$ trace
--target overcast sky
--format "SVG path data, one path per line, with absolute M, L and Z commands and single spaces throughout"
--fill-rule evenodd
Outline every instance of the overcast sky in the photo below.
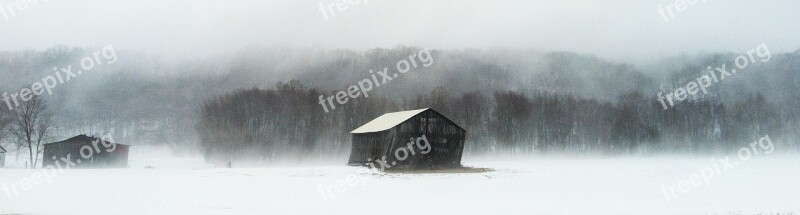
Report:
M 709 51 L 746 51 L 765 41 L 774 53 L 798 50 L 800 44 L 800 0 L 753 1 L 749 0 L 707 0 L 690 6 L 667 22 L 659 12 L 659 6 L 673 8 L 674 0 L 596 0 L 550 0 L 479 1 L 465 0 L 369 0 L 368 5 L 361 1 L 341 12 L 335 9 L 336 15 L 326 20 L 319 8 L 320 3 L 329 4 L 336 0 L 290 0 L 282 1 L 260 0 L 51 0 L 45 2 L 37 1 L 23 10 L 13 9 L 17 16 L 7 20 L 0 14 L 0 50 L 42 49 L 57 45 L 96 47 L 112 44 L 116 49 L 132 49 L 159 54 L 168 57 L 205 57 L 216 53 L 236 51 L 251 45 L 270 46 L 343 48 L 360 50 L 378 47 L 392 48 L 398 45 L 409 45 L 438 49 L 485 48 L 530 48 L 547 51 L 569 51 L 593 54 L 613 60 L 651 59 L 662 56 Z M 0 0 L 6 11 L 17 0 Z

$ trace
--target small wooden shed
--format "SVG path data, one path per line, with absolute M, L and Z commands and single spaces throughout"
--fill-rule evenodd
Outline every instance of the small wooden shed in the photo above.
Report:
M 79 135 L 63 141 L 45 144 L 44 146 L 42 167 L 46 167 L 50 165 L 57 166 L 59 165 L 63 168 L 67 168 L 63 165 L 70 165 L 69 168 L 128 168 L 128 160 L 129 146 L 127 145 L 114 143 L 100 138 L 83 135 Z M 70 162 L 65 161 L 68 157 Z
M 348 165 L 379 165 L 375 162 L 384 162 L 392 167 L 417 169 L 424 168 L 458 167 L 461 161 L 464 143 L 466 136 L 466 130 L 438 112 L 430 108 L 390 113 L 385 114 L 352 131 L 352 148 Z
M 6 148 L 5 150 L 1 145 L 0 148 L 0 168 L 4 168 L 5 166 L 5 156 L 7 152 Z

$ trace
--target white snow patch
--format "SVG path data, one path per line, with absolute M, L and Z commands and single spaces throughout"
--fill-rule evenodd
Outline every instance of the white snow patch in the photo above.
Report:
M 67 214 L 396 214 L 700 214 L 780 214 L 800 212 L 800 186 L 797 186 L 800 158 L 786 155 L 755 158 L 716 178 L 708 186 L 702 185 L 679 195 L 678 199 L 667 202 L 660 185 L 670 185 L 707 166 L 712 158 L 548 158 L 496 161 L 466 161 L 467 166 L 494 168 L 494 172 L 450 174 L 386 174 L 343 165 L 311 167 L 219 169 L 210 168 L 198 158 L 166 159 L 131 159 L 131 169 L 67 170 L 52 177 L 52 184 L 40 184 L 9 199 L 5 192 L 0 191 L 0 213 Z M 347 185 L 343 192 L 335 192 L 326 202 L 319 189 L 347 179 L 351 175 L 365 179 L 363 184 Z M 0 184 L 18 183 L 21 179 L 30 177 L 35 170 L 13 169 L 0 169 Z M 151 164 L 155 169 L 144 169 Z

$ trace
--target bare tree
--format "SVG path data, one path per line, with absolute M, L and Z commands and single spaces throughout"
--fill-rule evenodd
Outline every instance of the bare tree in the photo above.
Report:
M 30 164 L 32 169 L 36 167 L 39 156 L 41 152 L 40 148 L 43 141 L 47 138 L 51 128 L 51 116 L 47 111 L 47 106 L 44 101 L 44 100 L 37 96 L 33 96 L 33 98 L 27 101 L 23 101 L 20 106 L 17 107 L 11 111 L 14 125 L 10 132 L 17 138 L 18 148 L 28 148 Z
M 0 145 L 5 138 L 8 133 L 7 129 L 8 129 L 11 124 L 10 110 L 6 108 L 0 107 Z

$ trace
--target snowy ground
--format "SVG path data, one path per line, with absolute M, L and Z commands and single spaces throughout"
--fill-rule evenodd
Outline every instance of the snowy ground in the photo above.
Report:
M 775 155 L 751 159 L 715 176 L 708 182 L 679 191 L 669 201 L 662 187 L 676 186 L 681 181 L 697 181 L 690 176 L 719 163 L 711 158 L 577 158 L 553 157 L 496 161 L 464 160 L 467 166 L 494 168 L 494 172 L 453 174 L 384 174 L 346 166 L 319 166 L 315 167 L 215 169 L 203 164 L 201 159 L 160 158 L 156 159 L 131 159 L 131 169 L 93 170 L 70 170 L 55 173 L 49 182 L 32 185 L 29 190 L 19 190 L 17 195 L 0 192 L 0 213 L 67 214 L 414 214 L 688 214 L 796 214 L 800 211 L 800 158 L 795 155 Z M 19 186 L 20 180 L 31 178 L 35 171 L 20 169 L 0 169 L 0 183 Z M 144 169 L 148 165 L 154 165 L 154 169 Z

